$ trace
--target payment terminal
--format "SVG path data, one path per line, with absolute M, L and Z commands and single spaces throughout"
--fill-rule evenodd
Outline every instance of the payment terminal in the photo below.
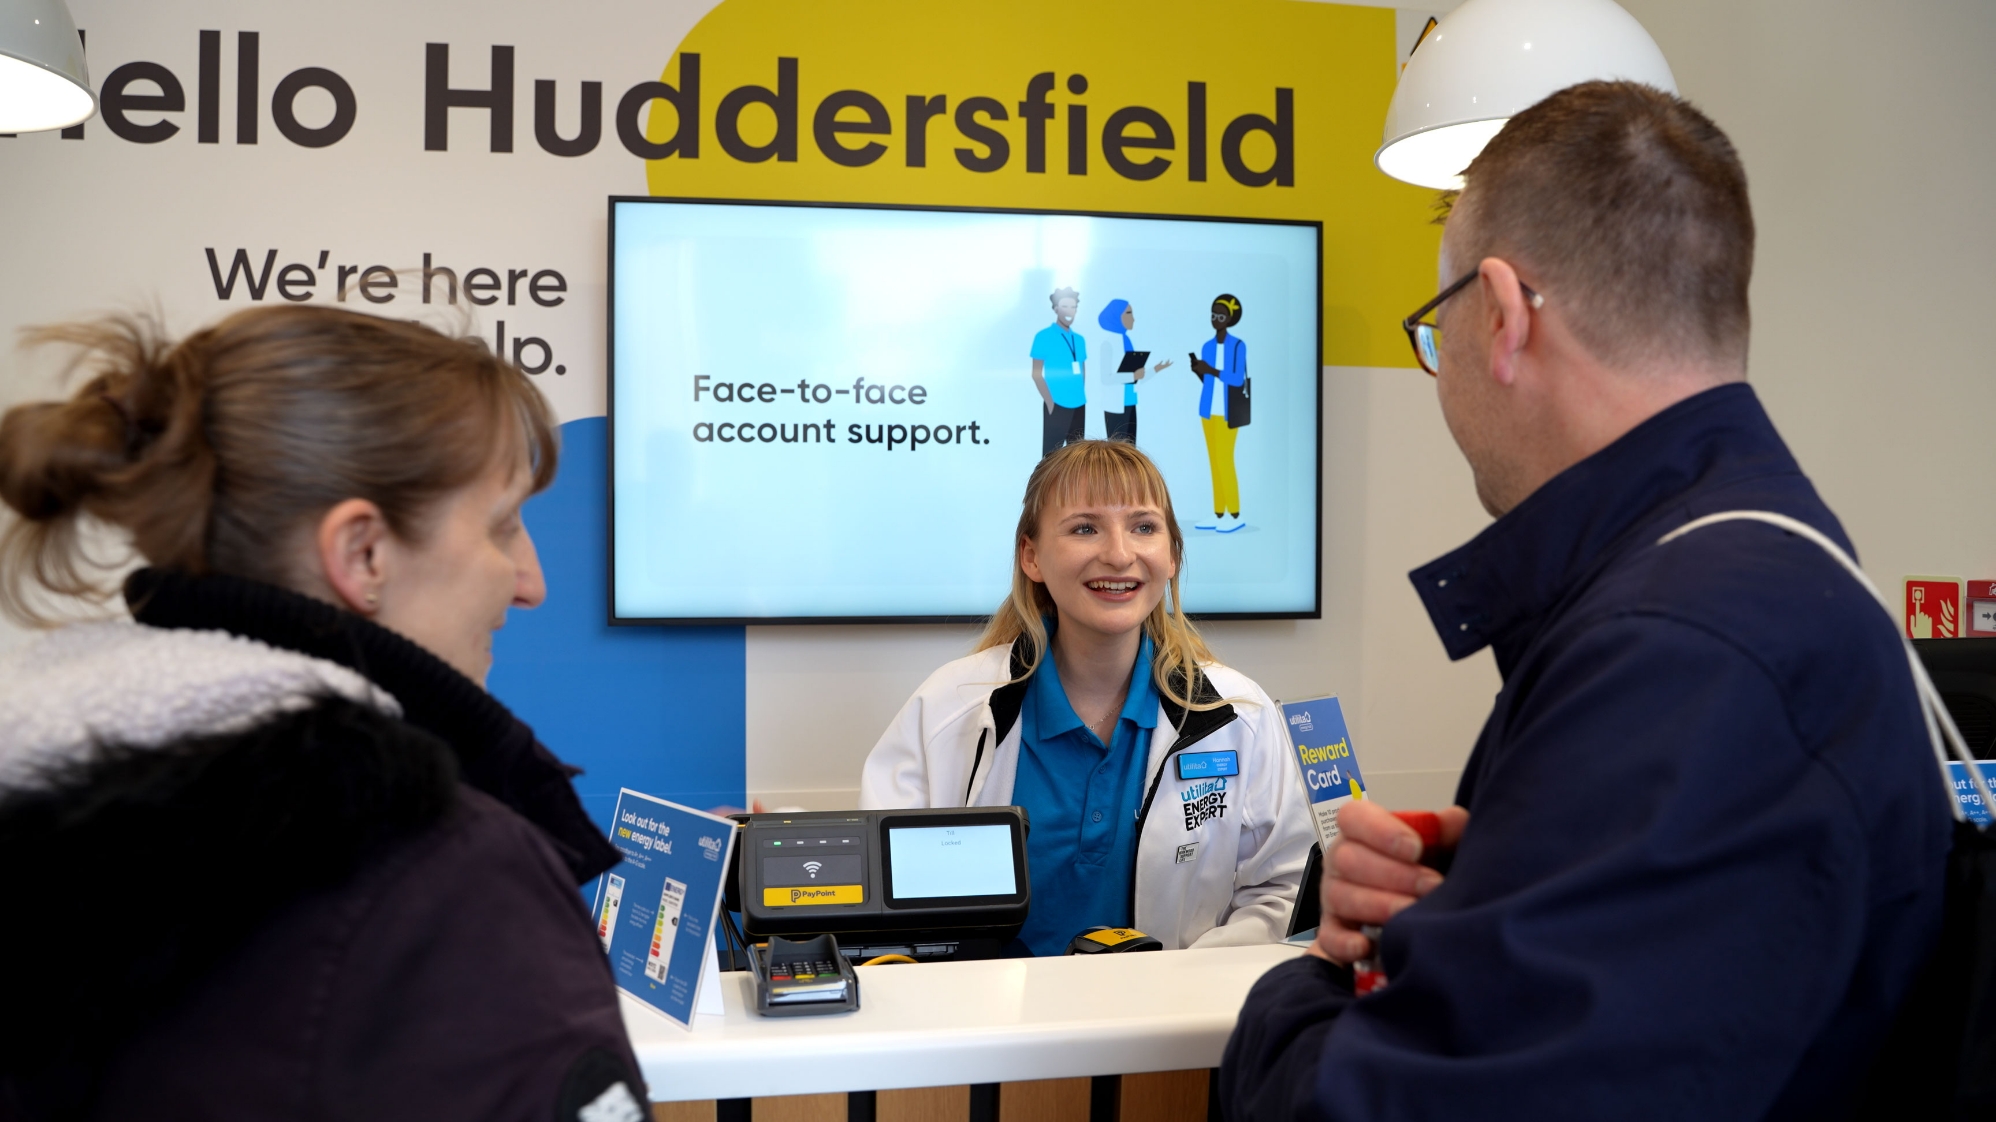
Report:
M 845 956 L 861 961 L 889 953 L 921 959 L 981 956 L 1012 940 L 1028 914 L 1031 893 L 1026 854 L 1027 816 L 1019 807 L 738 815 L 742 826 L 735 851 L 740 860 L 729 905 L 740 910 L 749 937 L 835 934 Z
M 798 1016 L 852 1011 L 860 1008 L 860 985 L 850 963 L 841 955 L 835 936 L 827 934 L 798 942 L 774 935 L 764 944 L 747 949 L 756 1011 L 763 1016 Z

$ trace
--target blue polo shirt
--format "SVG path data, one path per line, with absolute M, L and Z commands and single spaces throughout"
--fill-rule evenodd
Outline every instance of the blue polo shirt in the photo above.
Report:
M 1057 321 L 1035 334 L 1029 357 L 1044 362 L 1043 375 L 1056 405 L 1068 408 L 1082 407 L 1086 401 L 1084 378 L 1077 367 L 1088 358 L 1085 339 L 1080 333 L 1064 327 Z
M 1129 926 L 1138 827 L 1135 818 L 1143 796 L 1148 750 L 1160 703 L 1151 672 L 1152 646 L 1147 635 L 1139 645 L 1126 701 L 1108 746 L 1086 726 L 1069 703 L 1051 655 L 1044 659 L 1028 685 L 1020 716 L 1022 740 L 1012 799 L 1031 816 L 1028 849 L 1033 903 L 1019 938 L 1038 956 L 1060 956 L 1076 933 L 1092 925 Z

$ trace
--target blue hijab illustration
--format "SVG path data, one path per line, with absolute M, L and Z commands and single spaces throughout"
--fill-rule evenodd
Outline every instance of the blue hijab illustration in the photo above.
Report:
M 1113 404 L 1113 396 L 1104 401 L 1105 438 L 1136 442 L 1138 390 L 1133 379 L 1121 386 L 1120 406 Z M 1120 337 L 1125 355 L 1136 350 L 1128 332 L 1133 322 L 1130 303 L 1123 299 L 1112 299 L 1098 315 L 1098 324 L 1104 330 Z M 1105 371 L 1117 370 L 1116 366 L 1105 365 Z M 1140 369 L 1135 376 L 1140 379 L 1144 374 Z M 1122 378 L 1120 373 L 1112 376 Z
M 1122 321 L 1123 314 L 1130 306 L 1128 300 L 1112 299 L 1098 316 L 1098 323 L 1103 330 L 1121 337 L 1123 344 L 1123 350 L 1127 352 L 1135 349 L 1133 344 Z

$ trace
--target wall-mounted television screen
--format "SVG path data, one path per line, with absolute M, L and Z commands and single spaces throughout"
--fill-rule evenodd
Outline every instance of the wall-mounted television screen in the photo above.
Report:
M 918 621 L 987 616 L 1009 591 L 1014 532 L 1026 479 L 1043 454 L 1048 412 L 1035 369 L 1063 411 L 1079 402 L 1081 434 L 1098 439 L 1135 426 L 1135 443 L 1161 466 L 1187 539 L 1184 607 L 1203 618 L 1315 617 L 1319 611 L 1321 225 L 1317 223 L 1084 213 L 615 197 L 610 203 L 611 621 L 617 623 Z M 1218 340 L 1212 307 L 1224 295 L 1239 316 Z M 1219 374 L 1194 373 L 1193 356 Z

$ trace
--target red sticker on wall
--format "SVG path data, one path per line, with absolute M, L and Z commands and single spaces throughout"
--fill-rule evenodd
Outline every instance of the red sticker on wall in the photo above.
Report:
M 1910 576 L 1905 579 L 1905 624 L 1907 637 L 1918 639 L 1959 637 L 1962 628 L 1963 583 L 1958 577 Z

